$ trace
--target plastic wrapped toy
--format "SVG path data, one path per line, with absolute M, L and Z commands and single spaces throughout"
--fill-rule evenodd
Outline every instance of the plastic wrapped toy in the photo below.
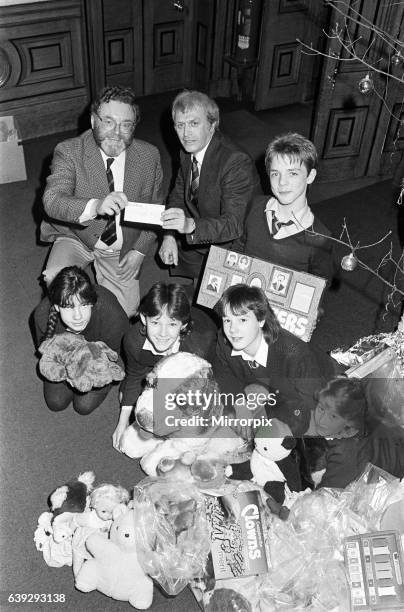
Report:
M 139 560 L 145 571 L 160 584 L 169 595 L 176 595 L 186 586 L 191 579 L 202 574 L 207 556 L 210 548 L 203 496 L 193 484 L 181 481 L 167 480 L 159 478 L 145 478 L 134 489 L 135 506 L 138 510 L 137 531 L 139 543 Z

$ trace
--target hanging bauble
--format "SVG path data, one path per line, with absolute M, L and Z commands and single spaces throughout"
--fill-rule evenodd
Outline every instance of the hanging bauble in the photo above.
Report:
M 391 56 L 390 60 L 392 65 L 397 66 L 402 62 L 403 58 L 400 53 L 395 53 Z
M 343 270 L 348 271 L 354 271 L 357 266 L 358 262 L 353 253 L 348 254 L 350 255 L 346 255 L 342 258 L 341 262 L 341 266 Z
M 369 74 L 369 73 L 359 81 L 358 86 L 361 93 L 366 95 L 370 93 L 374 90 L 374 83 Z

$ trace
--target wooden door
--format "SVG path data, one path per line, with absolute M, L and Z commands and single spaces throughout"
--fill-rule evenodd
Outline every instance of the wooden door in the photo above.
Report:
M 93 97 L 105 84 L 120 84 L 133 87 L 139 96 L 154 94 L 189 87 L 208 90 L 213 42 L 215 0 L 85 0 L 87 33 L 89 41 L 88 57 L 91 88 Z
M 394 120 L 387 107 L 391 108 L 398 116 L 402 111 L 397 86 L 392 82 L 386 87 L 386 79 L 376 72 L 370 70 L 370 76 L 373 81 L 375 90 L 365 95 L 359 90 L 359 83 L 367 74 L 368 70 L 360 60 L 343 61 L 348 57 L 337 40 L 334 38 L 329 40 L 327 54 L 334 54 L 336 59 L 325 58 L 324 61 L 313 124 L 312 138 L 320 154 L 318 180 L 322 181 L 348 179 L 378 174 L 391 174 L 393 170 L 389 160 L 400 121 Z M 398 3 L 388 3 L 378 0 L 350 0 L 346 6 L 352 5 L 367 20 L 376 27 L 391 32 L 395 31 L 403 13 L 403 7 Z M 348 21 L 350 40 L 358 40 L 357 53 L 361 56 L 366 52 L 366 59 L 370 64 L 389 69 L 390 49 L 383 48 L 378 39 L 374 38 L 370 29 L 364 26 L 360 19 L 358 23 Z M 343 23 L 341 15 L 335 12 L 331 16 L 330 24 Z
M 209 77 L 214 0 L 181 0 L 177 2 L 156 0 L 145 0 L 143 4 L 144 18 L 144 29 L 143 33 L 144 47 L 144 94 L 148 95 L 188 87 L 207 88 Z
M 301 47 L 297 39 L 313 41 L 315 45 L 320 43 L 321 33 L 326 21 L 328 12 L 318 0 L 265 0 L 263 10 L 260 47 L 256 81 L 255 109 L 259 110 L 301 102 L 313 98 L 316 84 L 316 73 L 320 64 L 318 57 L 301 53 Z

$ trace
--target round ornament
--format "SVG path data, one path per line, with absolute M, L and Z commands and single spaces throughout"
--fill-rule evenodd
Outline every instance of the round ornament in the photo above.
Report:
M 366 95 L 370 93 L 374 90 L 374 83 L 369 74 L 369 73 L 359 81 L 358 85 L 359 89 L 362 94 Z
M 357 266 L 357 260 L 353 254 L 353 253 L 348 254 L 350 255 L 346 255 L 342 258 L 341 262 L 341 266 L 343 270 L 348 271 L 354 271 Z
M 390 60 L 392 65 L 397 66 L 403 61 L 403 58 L 400 53 L 395 53 L 391 56 Z

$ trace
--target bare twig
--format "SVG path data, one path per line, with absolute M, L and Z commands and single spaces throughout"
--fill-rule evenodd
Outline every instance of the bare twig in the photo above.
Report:
M 400 274 L 404 281 L 404 254 L 401 255 L 397 262 L 392 256 L 392 246 L 390 243 L 390 250 L 383 256 L 375 270 L 358 257 L 357 251 L 374 247 L 382 243 L 393 233 L 391 229 L 380 239 L 370 244 L 362 245 L 358 242 L 355 246 L 353 245 L 345 219 L 344 219 L 340 238 L 336 238 L 332 236 L 327 236 L 311 229 L 307 229 L 302 226 L 293 214 L 294 222 L 309 235 L 321 237 L 332 241 L 348 248 L 359 266 L 377 278 L 383 283 L 390 288 L 391 292 L 388 296 L 388 303 L 394 303 L 394 297 L 398 294 L 404 298 L 404 291 L 397 286 Z M 381 267 L 390 262 L 394 268 L 393 283 L 382 276 L 379 271 Z M 342 239 L 345 234 L 346 240 Z

